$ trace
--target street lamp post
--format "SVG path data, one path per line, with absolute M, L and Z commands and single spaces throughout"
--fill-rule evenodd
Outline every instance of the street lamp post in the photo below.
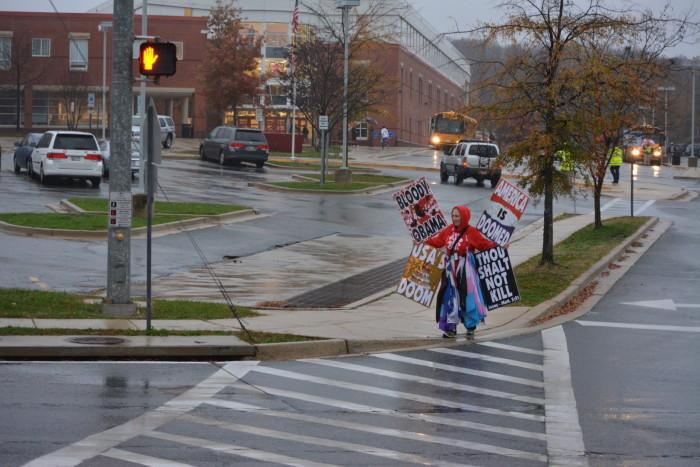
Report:
M 102 64 L 102 97 L 101 114 L 102 140 L 106 140 L 106 64 L 107 46 L 106 48 L 107 38 L 107 30 L 113 26 L 112 21 L 104 21 L 99 23 L 97 30 L 103 33 L 103 48 L 102 53 L 103 57 Z
M 664 157 L 668 162 L 668 141 L 669 137 L 668 132 L 668 91 L 672 92 L 675 91 L 675 87 L 665 87 L 661 86 L 656 88 L 658 89 L 656 90 L 664 92 Z
M 343 161 L 341 171 L 349 172 L 348 167 L 348 143 L 347 139 L 348 127 L 348 73 L 349 75 L 348 66 L 349 55 L 348 48 L 348 38 L 347 29 L 349 18 L 349 12 L 350 8 L 360 6 L 360 0 L 336 0 L 336 4 L 337 8 L 342 9 L 342 23 L 344 47 L 344 79 L 343 102 L 343 128 L 342 141 Z
M 697 162 L 695 159 L 695 76 L 696 68 L 697 67 L 693 66 L 692 71 L 692 88 L 691 111 L 691 143 L 690 158 L 692 158 L 695 166 L 697 169 Z M 691 163 L 689 161 L 689 166 Z

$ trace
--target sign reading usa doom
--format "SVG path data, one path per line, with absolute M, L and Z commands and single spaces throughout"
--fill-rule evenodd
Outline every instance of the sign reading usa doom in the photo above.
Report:
M 445 218 L 438 205 L 437 201 L 434 197 L 430 189 L 429 183 L 425 177 L 420 178 L 403 187 L 397 192 L 393 196 L 397 203 L 402 217 L 411 234 L 414 242 L 419 243 L 434 235 L 447 226 Z
M 527 206 L 530 199 L 528 193 L 517 186 L 501 178 L 494 191 L 491 197 L 491 205 L 483 212 L 476 225 L 477 229 L 488 238 L 502 246 L 508 244 L 515 229 L 514 225 L 522 216 Z

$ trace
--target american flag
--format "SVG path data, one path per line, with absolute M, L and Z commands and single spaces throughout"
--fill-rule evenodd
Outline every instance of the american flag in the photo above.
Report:
M 292 29 L 292 35 L 296 34 L 298 28 L 299 18 L 299 0 L 295 0 L 295 6 L 292 13 L 292 19 L 291 23 Z
M 298 28 L 299 20 L 299 0 L 295 0 L 295 5 L 292 14 L 291 27 L 292 25 L 291 33 L 292 37 L 291 52 L 291 61 L 292 69 L 296 64 L 296 52 L 295 48 L 296 44 L 296 33 Z

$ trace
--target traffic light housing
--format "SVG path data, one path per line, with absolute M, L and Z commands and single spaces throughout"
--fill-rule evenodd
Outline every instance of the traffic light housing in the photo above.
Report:
M 139 70 L 142 75 L 155 77 L 164 76 L 171 76 L 176 73 L 177 53 L 175 44 L 168 42 L 145 42 L 140 45 L 139 62 Z

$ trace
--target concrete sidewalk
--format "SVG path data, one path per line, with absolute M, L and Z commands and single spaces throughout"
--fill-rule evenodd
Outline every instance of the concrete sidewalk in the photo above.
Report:
M 338 309 L 304 309 L 262 310 L 263 316 L 245 319 L 244 324 L 249 330 L 302 335 L 329 339 L 324 341 L 285 344 L 249 345 L 232 336 L 201 336 L 181 338 L 124 337 L 124 342 L 113 344 L 76 344 L 73 336 L 14 336 L 0 337 L 0 358 L 210 358 L 215 359 L 252 358 L 294 358 L 340 354 L 396 348 L 446 344 L 435 324 L 434 311 L 395 294 L 392 288 L 360 302 Z M 494 310 L 477 333 L 477 339 L 487 339 L 489 335 L 501 336 L 526 332 L 533 327 L 532 320 L 562 305 L 612 261 L 620 263 L 623 267 L 608 271 L 597 280 L 613 284 L 646 249 L 635 247 L 634 251 L 628 247 L 646 233 L 645 248 L 649 247 L 668 226 L 654 227 L 654 219 L 599 262 L 557 298 L 533 308 L 513 306 Z M 0 326 L 32 327 L 39 329 L 56 328 L 89 329 L 145 329 L 145 321 L 120 319 L 98 320 L 0 319 Z M 516 265 L 541 253 L 542 226 L 540 221 L 516 233 L 509 249 L 511 260 Z M 188 320 L 152 321 L 155 329 L 180 330 L 240 330 L 240 324 L 234 319 Z M 554 230 L 557 243 L 592 222 L 592 215 L 582 215 L 558 221 Z M 306 279 L 311 278 L 312 272 L 307 272 Z

